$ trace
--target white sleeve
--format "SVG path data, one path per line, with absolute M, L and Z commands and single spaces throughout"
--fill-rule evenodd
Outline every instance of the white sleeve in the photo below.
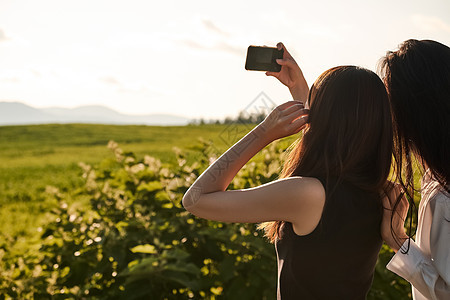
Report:
M 388 264 L 387 268 L 410 282 L 421 294 L 429 299 L 450 299 L 450 221 L 448 208 L 450 207 L 446 201 L 437 201 L 434 211 L 430 240 L 431 254 L 431 258 L 425 255 L 414 241 L 411 238 L 410 248 L 407 254 L 402 254 L 402 249 L 406 249 L 408 241 L 403 244 L 401 249 L 397 252 Z

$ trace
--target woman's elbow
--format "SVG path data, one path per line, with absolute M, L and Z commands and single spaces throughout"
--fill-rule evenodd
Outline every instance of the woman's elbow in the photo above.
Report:
M 182 199 L 182 204 L 185 209 L 191 213 L 195 215 L 196 209 L 196 205 L 200 197 L 200 195 L 197 195 L 193 194 L 189 191 L 187 191 L 184 195 Z
M 195 213 L 191 210 L 195 207 L 199 200 L 202 193 L 201 187 L 191 186 L 186 192 L 183 197 L 182 200 L 182 204 L 185 209 L 192 213 Z
M 189 206 L 190 208 L 189 201 L 189 197 L 190 197 L 188 193 L 185 193 L 183 196 L 181 203 L 184 209 L 188 211 L 189 211 Z

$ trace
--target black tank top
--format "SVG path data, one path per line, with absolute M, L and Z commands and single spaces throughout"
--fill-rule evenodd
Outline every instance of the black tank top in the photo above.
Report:
M 317 227 L 310 234 L 303 236 L 296 235 L 290 222 L 285 222 L 281 229 L 281 239 L 277 240 L 276 247 L 278 266 L 278 278 L 277 299 L 347 299 L 365 299 L 372 283 L 375 265 L 382 242 L 380 231 L 382 212 L 381 201 L 377 195 L 371 194 L 348 183 L 342 182 L 336 185 L 336 180 L 329 180 L 328 186 L 322 178 L 318 178 L 326 190 L 326 199 L 321 219 Z

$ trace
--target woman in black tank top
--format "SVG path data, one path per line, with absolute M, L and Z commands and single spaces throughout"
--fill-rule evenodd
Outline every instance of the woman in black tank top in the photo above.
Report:
M 378 194 L 369 193 L 347 182 L 337 183 L 336 179 L 330 179 L 328 183 L 336 189 L 331 193 L 327 193 L 327 199 L 319 225 L 310 234 L 302 236 L 296 235 L 293 231 L 291 223 L 285 223 L 280 227 L 281 236 L 276 242 L 276 250 L 278 262 L 278 299 L 364 299 L 372 283 L 374 269 L 382 243 L 379 229 L 382 212 Z M 326 185 L 324 178 L 320 178 L 321 182 Z
M 364 299 L 371 285 L 377 256 L 381 246 L 380 225 L 382 215 L 381 196 L 389 187 L 387 183 L 391 162 L 393 135 L 389 102 L 384 85 L 376 74 L 368 70 L 353 66 L 334 67 L 320 75 L 311 88 L 307 97 L 284 103 L 272 111 L 261 124 L 257 126 L 221 156 L 196 180 L 183 197 L 183 206 L 198 217 L 227 222 L 245 222 L 262 223 L 259 227 L 265 230 L 267 236 L 276 246 L 278 262 L 278 299 Z M 303 136 L 292 147 L 279 179 L 254 188 L 238 190 L 226 190 L 236 173 L 258 152 L 274 140 L 297 133 L 304 128 Z M 280 61 L 283 67 L 280 73 L 286 75 L 285 62 Z M 285 59 L 289 59 L 289 53 L 285 50 Z

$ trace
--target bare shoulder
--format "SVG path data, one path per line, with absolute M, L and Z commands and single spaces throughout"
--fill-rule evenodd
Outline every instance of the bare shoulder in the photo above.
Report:
M 296 192 L 301 192 L 305 199 L 309 199 L 313 201 L 317 200 L 321 200 L 325 201 L 325 190 L 322 184 L 319 179 L 312 177 L 294 176 L 284 179 L 290 181 L 290 187 Z
M 325 189 L 322 184 L 317 178 L 307 177 L 291 177 L 292 182 L 295 183 L 295 191 L 302 197 L 297 197 L 298 200 L 293 211 L 294 214 L 291 217 L 294 232 L 298 235 L 306 235 L 311 233 L 317 226 L 320 221 L 325 203 L 326 195 Z

